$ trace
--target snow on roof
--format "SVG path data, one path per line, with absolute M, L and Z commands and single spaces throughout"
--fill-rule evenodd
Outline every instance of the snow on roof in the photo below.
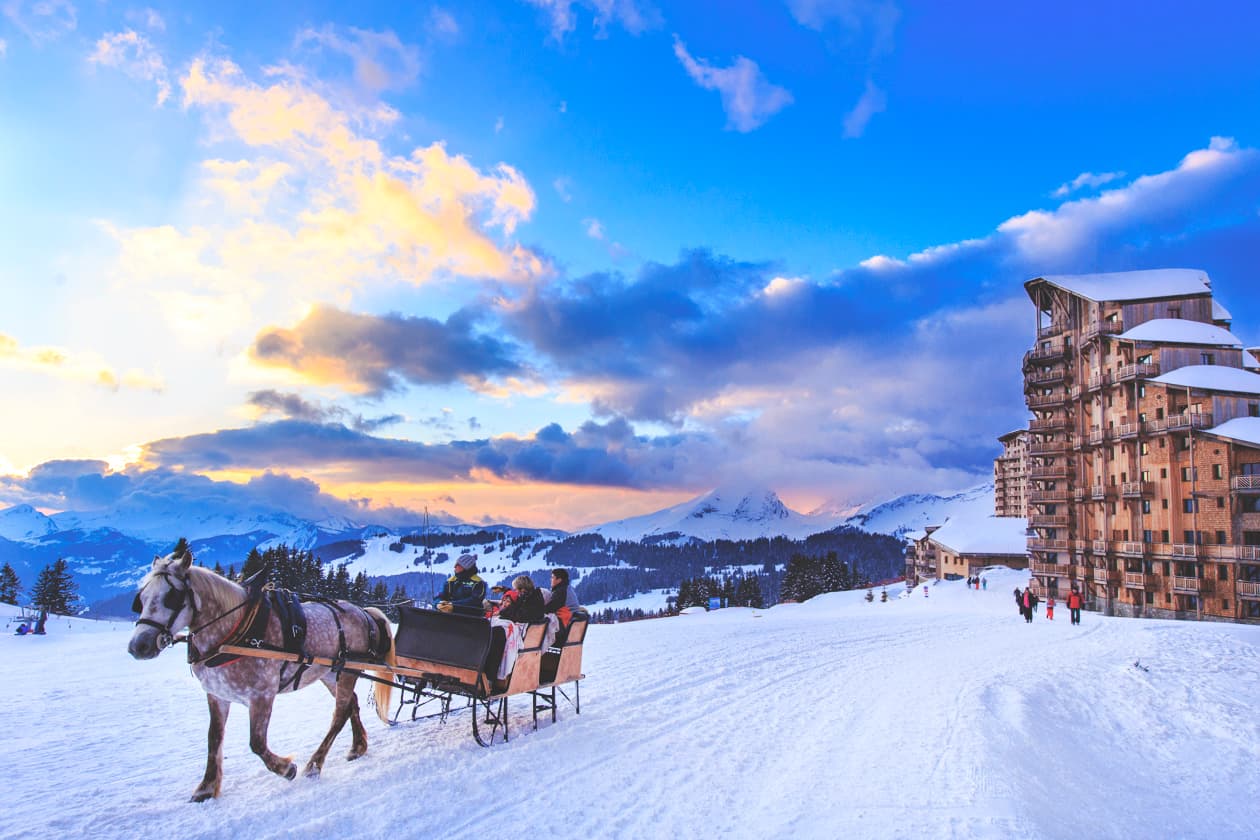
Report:
M 989 517 L 952 518 L 930 535 L 931 541 L 962 554 L 1025 555 L 1027 550 L 1026 534 L 1028 521 L 1024 518 L 987 516 Z
M 1241 417 L 1229 420 L 1218 426 L 1207 430 L 1207 433 L 1251 445 L 1260 446 L 1260 417 Z
M 1192 365 L 1179 368 L 1148 381 L 1156 383 L 1214 391 L 1254 394 L 1260 394 L 1260 374 L 1238 368 L 1216 365 Z
M 1183 319 L 1161 318 L 1148 321 L 1134 327 L 1119 336 L 1122 340 L 1227 346 L 1241 348 L 1243 342 L 1228 330 L 1211 324 Z
M 1212 318 L 1215 320 L 1225 320 L 1232 321 L 1233 317 L 1229 311 L 1217 300 L 1213 298 L 1212 305 Z
M 1260 368 L 1260 348 L 1251 348 L 1243 352 L 1242 359 L 1244 368 L 1253 369 Z
M 1210 281 L 1205 271 L 1194 269 L 1156 269 L 1149 270 L 1081 275 L 1052 275 L 1035 278 L 1095 301 L 1118 301 L 1203 294 L 1210 292 Z
M 997 438 L 1000 440 L 1008 440 L 1011 438 L 1017 437 L 1028 434 L 1028 429 L 1013 429 Z

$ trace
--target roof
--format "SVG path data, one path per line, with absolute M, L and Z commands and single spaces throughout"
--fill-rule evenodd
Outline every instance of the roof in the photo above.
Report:
M 961 554 L 1016 555 L 1024 556 L 1027 552 L 1027 519 L 1020 517 L 1003 517 L 989 516 L 980 518 L 952 518 L 930 535 L 930 540 Z
M 1260 368 L 1260 348 L 1250 348 L 1242 353 L 1242 360 L 1244 368 L 1253 369 Z
M 1228 330 L 1212 324 L 1183 319 L 1160 318 L 1148 321 L 1134 327 L 1120 335 L 1120 339 L 1126 340 L 1222 346 L 1241 348 L 1243 342 Z
M 1040 280 L 1094 301 L 1119 301 L 1188 296 L 1211 293 L 1210 280 L 1206 272 L 1196 269 L 1155 269 L 1138 271 L 1077 275 L 1049 275 L 1030 279 L 1025 286 Z
M 998 441 L 1005 441 L 1028 433 L 1028 429 L 1024 428 L 1013 430 L 1003 435 L 999 436 Z
M 1260 417 L 1242 417 L 1229 420 L 1222 424 L 1207 430 L 1207 433 L 1220 437 L 1255 446 L 1260 446 Z
M 1260 374 L 1238 368 L 1216 365 L 1192 365 L 1180 368 L 1150 379 L 1151 382 L 1175 386 L 1196 388 L 1204 390 L 1252 394 L 1260 395 Z
M 1212 318 L 1215 320 L 1221 320 L 1232 321 L 1233 317 L 1229 311 L 1217 300 L 1213 298 L 1212 307 Z

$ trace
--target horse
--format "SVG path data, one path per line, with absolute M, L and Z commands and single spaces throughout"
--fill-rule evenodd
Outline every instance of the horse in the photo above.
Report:
M 136 660 L 151 660 L 177 641 L 186 641 L 192 671 L 206 692 L 210 715 L 206 772 L 189 801 L 200 802 L 219 796 L 222 779 L 223 736 L 231 702 L 247 706 L 250 717 L 250 747 L 270 771 L 292 781 L 298 772 L 292 756 L 280 756 L 268 749 L 267 733 L 276 694 L 322 682 L 334 697 L 335 707 L 330 729 L 304 768 L 304 775 L 316 779 L 334 740 L 349 719 L 354 737 L 346 760 L 355 760 L 367 752 L 367 735 L 360 717 L 355 684 L 359 674 L 350 670 L 251 656 L 234 657 L 220 652 L 220 647 L 237 639 L 245 616 L 257 610 L 259 600 L 238 584 L 210 570 L 193 565 L 193 553 L 158 555 L 141 583 L 133 607 L 140 615 L 127 648 Z M 343 661 L 347 655 L 393 663 L 392 636 L 386 616 L 378 608 L 360 608 L 346 601 L 303 602 L 300 608 L 306 623 L 304 651 L 308 656 Z M 286 636 L 275 608 L 266 614 L 265 628 L 259 620 L 253 624 L 259 646 L 279 650 Z M 190 628 L 186 636 L 174 635 L 183 628 Z

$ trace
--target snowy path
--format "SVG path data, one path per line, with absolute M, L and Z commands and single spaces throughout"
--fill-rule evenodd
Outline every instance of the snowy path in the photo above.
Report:
M 62 836 L 260 837 L 374 835 L 472 837 L 494 832 L 529 837 L 569 823 L 586 836 L 895 837 L 1251 837 L 1260 821 L 1260 725 L 1254 702 L 1260 684 L 1260 628 L 1113 619 L 1086 614 L 1082 627 L 1070 627 L 1066 614 L 1026 626 L 1014 612 L 1014 573 L 994 575 L 988 593 L 946 584 L 882 605 L 845 592 L 764 611 L 739 610 L 590 629 L 581 717 L 562 707 L 560 723 L 529 732 L 527 701 L 514 704 L 513 741 L 485 751 L 472 743 L 467 715 L 387 729 L 370 717 L 370 753 L 353 764 L 341 760 L 350 738 L 342 734 L 320 780 L 286 782 L 267 773 L 248 749 L 245 710 L 235 707 L 228 724 L 223 797 L 203 806 L 184 802 L 204 770 L 205 698 L 177 655 L 139 664 L 124 654 L 130 628 L 83 623 L 41 639 L 0 638 L 7 676 L 0 690 L 0 759 L 11 772 L 0 793 L 0 838 L 48 830 Z M 321 688 L 280 699 L 272 725 L 272 747 L 305 761 L 326 729 L 332 702 Z

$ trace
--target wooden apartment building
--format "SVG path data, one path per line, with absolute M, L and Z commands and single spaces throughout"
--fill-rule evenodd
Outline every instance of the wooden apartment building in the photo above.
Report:
M 1028 459 L 1029 430 L 1018 429 L 998 437 L 1004 451 L 994 460 L 994 514 L 999 517 L 1027 517 Z
M 1260 380 L 1256 359 L 1230 331 L 1231 315 L 1212 298 L 1209 278 L 1203 271 L 1171 269 L 1090 275 L 1036 277 L 1024 285 L 1034 306 L 1036 343 L 1023 357 L 1026 400 L 1029 409 L 1028 524 L 1036 535 L 1028 539 L 1033 585 L 1044 595 L 1064 596 L 1073 587 L 1085 592 L 1088 606 L 1109 614 L 1260 622 Z

